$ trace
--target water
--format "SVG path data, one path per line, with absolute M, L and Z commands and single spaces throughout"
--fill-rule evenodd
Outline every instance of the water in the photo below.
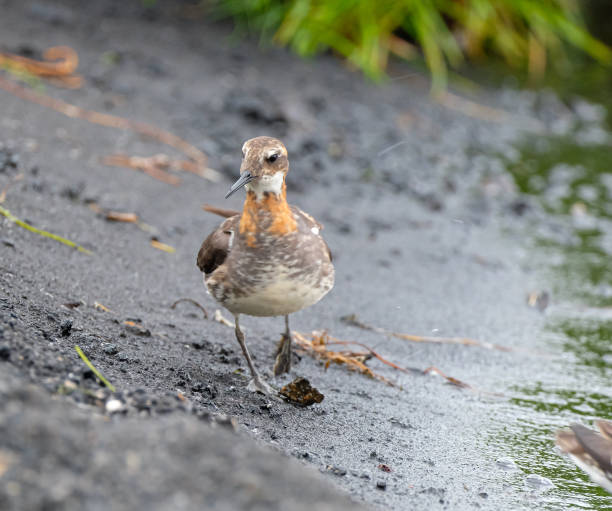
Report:
M 517 146 L 521 159 L 505 162 L 519 189 L 532 198 L 546 214 L 536 215 L 524 234 L 530 243 L 536 265 L 542 273 L 552 297 L 552 305 L 547 312 L 547 328 L 534 342 L 537 347 L 554 354 L 546 371 L 534 375 L 529 382 L 511 387 L 509 400 L 501 405 L 498 411 L 503 425 L 493 430 L 488 439 L 490 449 L 514 460 L 519 468 L 509 480 L 512 486 L 521 490 L 526 497 L 525 506 L 541 509 L 612 509 L 612 496 L 593 483 L 554 447 L 554 431 L 573 422 L 589 424 L 596 418 L 612 419 L 612 216 L 612 138 L 607 125 L 612 99 L 601 95 L 601 88 L 591 81 L 587 85 L 598 93 L 598 101 L 609 101 L 608 109 L 574 101 L 573 108 L 580 111 L 581 120 L 571 125 L 559 126 L 559 135 L 526 139 Z M 537 474 L 550 480 L 554 486 L 531 484 L 526 479 L 529 474 Z M 598 81 L 609 84 L 612 76 L 597 70 Z

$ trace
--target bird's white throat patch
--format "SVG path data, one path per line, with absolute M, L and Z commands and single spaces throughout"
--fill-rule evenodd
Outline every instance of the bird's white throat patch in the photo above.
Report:
M 283 184 L 284 176 L 284 172 L 276 172 L 275 174 L 269 175 L 264 175 L 259 178 L 252 181 L 245 186 L 248 191 L 253 191 L 259 200 L 265 192 L 269 192 L 277 194 L 277 195 L 281 193 Z

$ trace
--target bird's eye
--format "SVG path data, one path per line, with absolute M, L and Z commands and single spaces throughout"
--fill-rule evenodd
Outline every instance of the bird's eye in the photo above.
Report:
M 267 161 L 271 163 L 275 162 L 278 158 L 279 155 L 275 153 L 275 154 L 270 155 L 267 159 Z

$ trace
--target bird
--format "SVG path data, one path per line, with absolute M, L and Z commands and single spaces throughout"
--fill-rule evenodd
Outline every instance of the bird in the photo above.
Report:
M 598 420 L 594 422 L 600 431 L 598 432 L 579 424 L 572 424 L 569 430 L 561 430 L 556 432 L 556 443 L 562 452 L 568 454 L 574 463 L 589 475 L 594 482 L 601 486 L 610 493 L 612 493 L 612 421 Z
M 287 202 L 286 193 L 286 178 L 289 171 L 288 151 L 281 141 L 273 137 L 259 136 L 243 143 L 240 175 L 225 195 L 226 199 L 243 188 L 247 190 L 242 212 L 208 206 L 203 209 L 227 217 L 203 242 L 197 256 L 197 266 L 203 273 L 204 282 L 209 294 L 234 316 L 235 335 L 248 365 L 252 378 L 247 386 L 249 390 L 271 396 L 277 393 L 259 374 L 251 358 L 239 320 L 241 315 L 269 317 L 284 316 L 285 330 L 278 345 L 273 370 L 275 377 L 290 371 L 292 339 L 288 315 L 317 303 L 333 288 L 335 273 L 330 249 L 320 234 L 322 227 L 313 217 Z

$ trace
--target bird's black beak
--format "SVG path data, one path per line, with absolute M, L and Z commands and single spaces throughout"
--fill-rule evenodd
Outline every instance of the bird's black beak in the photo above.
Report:
M 249 171 L 244 171 L 240 176 L 238 180 L 232 185 L 230 189 L 225 196 L 225 199 L 229 198 L 229 197 L 255 178 Z

